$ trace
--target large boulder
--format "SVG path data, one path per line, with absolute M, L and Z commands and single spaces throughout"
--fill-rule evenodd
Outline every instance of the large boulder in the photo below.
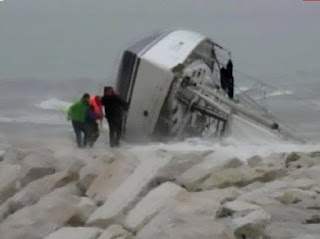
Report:
M 262 202 L 257 204 L 262 205 L 274 204 L 274 199 L 272 199 L 271 196 L 273 193 L 280 192 L 285 189 L 288 188 L 289 183 L 287 181 L 281 180 L 282 181 L 278 180 L 275 181 L 266 183 L 260 187 L 248 192 L 242 194 L 239 198 L 241 200 L 251 202 L 255 202 L 259 200 L 260 199 L 264 201 L 265 202 L 259 201 Z M 270 197 L 271 199 L 271 201 L 270 202 Z M 267 198 L 265 199 L 262 198 Z
M 307 210 L 300 208 L 295 207 L 291 205 L 270 205 L 264 207 L 264 210 L 270 214 L 273 222 L 286 222 L 299 223 L 301 224 L 305 222 L 308 218 L 312 217 L 312 216 L 314 212 L 311 210 Z
M 298 179 L 294 181 L 289 185 L 294 188 L 298 188 L 304 190 L 308 190 L 312 188 L 312 187 L 317 185 L 313 180 L 305 178 L 301 178 L 303 179 Z
M 104 203 L 105 201 L 133 172 L 138 165 L 138 161 L 132 158 L 118 158 L 109 165 L 103 166 L 99 172 L 98 176 L 94 179 L 89 188 L 86 192 L 86 195 L 96 202 L 96 204 L 100 205 Z
M 295 152 L 294 152 L 292 153 L 291 153 L 287 156 L 286 160 L 286 164 L 287 168 L 292 162 L 295 162 L 299 160 L 301 156 Z
M 257 205 L 250 203 L 238 200 L 236 200 L 234 201 L 226 202 L 219 210 L 217 213 L 218 218 L 219 217 L 223 217 L 232 215 L 235 213 L 247 213 L 248 211 L 252 211 L 260 209 L 261 207 Z
M 11 213 L 16 211 L 21 208 L 27 206 L 32 205 L 38 202 L 41 197 L 49 193 L 57 188 L 62 187 L 76 179 L 73 174 L 67 171 L 59 172 L 42 178 L 34 181 L 29 184 L 11 198 L 8 201 L 8 203 Z
M 101 171 L 106 171 L 109 166 L 109 165 L 103 162 L 96 160 L 97 161 L 90 162 L 79 171 L 79 184 L 84 191 L 87 191 L 89 188 L 94 179 L 98 176 Z
M 292 174 L 292 177 L 297 179 L 304 178 L 310 179 L 315 181 L 318 185 L 320 182 L 320 165 L 316 165 L 309 168 L 300 170 Z
M 275 166 L 261 166 L 253 168 L 248 166 L 244 166 L 236 168 L 229 168 L 217 170 L 217 169 L 211 171 L 210 175 L 203 183 L 201 187 L 204 190 L 215 188 L 222 188 L 232 186 L 245 186 L 255 181 L 267 182 L 272 181 L 277 178 L 283 177 L 286 172 L 283 168 Z
M 262 158 L 263 164 L 267 165 L 268 166 L 273 166 L 284 167 L 286 166 L 286 162 L 287 154 L 283 153 L 273 153 L 267 156 Z
M 0 206 L 0 225 L 4 219 L 10 214 L 10 209 L 8 203 L 4 202 L 6 203 L 4 203 L 1 205 Z
M 179 175 L 180 175 L 188 169 L 197 164 L 201 163 L 206 155 L 213 151 L 205 151 L 203 152 L 198 152 L 182 153 L 184 154 L 179 153 L 175 153 L 169 163 L 158 172 L 157 179 L 158 182 L 175 181 Z
M 113 180 L 114 176 L 116 178 L 119 173 L 123 172 L 123 170 L 117 171 L 117 167 L 109 173 L 109 183 L 106 177 L 104 183 L 108 184 L 109 188 L 101 185 L 104 191 L 109 195 L 105 203 L 94 212 L 90 217 L 87 222 L 88 225 L 98 226 L 104 228 L 112 223 L 117 223 L 123 220 L 125 214 L 134 207 L 141 198 L 146 195 L 148 191 L 156 185 L 156 177 L 159 171 L 169 163 L 172 156 L 166 152 L 160 151 L 153 152 L 150 152 L 150 156 L 146 153 L 144 157 L 148 157 L 150 160 L 145 160 L 139 164 L 139 166 L 131 173 L 132 169 L 125 165 L 121 166 L 126 168 L 125 172 L 129 171 L 131 174 L 124 179 L 123 177 L 114 181 Z M 115 175 L 111 178 L 113 174 Z
M 12 148 L 10 148 L 5 151 L 2 152 L 4 152 L 2 156 L 2 159 L 0 161 L 4 162 L 2 163 L 11 164 L 18 164 L 20 163 L 20 159 L 21 159 L 19 156 L 18 152 Z
M 24 207 L 8 217 L 0 225 L 0 231 L 1 239 L 38 239 L 43 238 L 52 232 L 58 229 L 68 222 L 75 213 L 77 211 L 75 206 L 79 199 L 64 190 L 57 189 L 43 198 L 35 205 Z
M 233 186 L 244 186 L 251 183 L 256 180 L 257 180 L 260 175 L 253 169 L 249 167 L 242 167 L 240 168 L 232 168 L 217 170 L 212 171 L 210 175 L 203 183 L 201 187 L 202 190 L 208 190 L 214 188 L 223 188 Z
M 207 212 L 203 211 L 189 210 L 190 205 L 186 207 L 182 201 L 181 203 L 162 211 L 137 233 L 136 238 L 139 239 L 148 239 L 152 238 L 163 239 L 184 239 L 188 238 L 215 239 L 234 239 L 233 233 L 227 228 L 222 224 L 216 221 L 212 212 L 208 211 Z
M 319 239 L 319 235 L 312 235 L 308 234 L 306 235 L 300 236 L 293 239 Z
M 19 178 L 20 168 L 21 167 L 16 165 L 2 164 L 0 167 L 0 205 L 4 202 L 16 192 L 17 188 L 17 182 Z
M 5 150 L 1 150 L 0 148 L 0 161 L 2 161 L 6 153 L 6 151 Z
M 38 153 L 32 153 L 28 155 L 23 159 L 21 171 L 20 175 L 20 179 L 22 186 L 26 185 L 30 182 L 34 180 L 54 173 L 55 171 L 53 163 L 54 160 L 52 155 L 44 152 L 40 152 Z
M 203 191 L 199 192 L 192 193 L 189 195 L 196 195 L 200 197 L 207 198 L 211 200 L 219 203 L 222 204 L 229 201 L 233 201 L 234 200 L 240 196 L 242 192 L 235 187 L 227 187 L 229 188 L 220 189 L 216 189 Z
M 307 235 L 307 230 L 304 225 L 300 224 L 301 223 L 285 222 L 273 222 L 266 226 L 266 227 L 263 233 L 263 238 L 270 239 L 292 238 L 300 237 L 303 236 Z
M 237 239 L 250 238 L 261 238 L 261 236 L 266 226 L 270 221 L 271 220 L 271 216 L 266 212 L 262 209 L 251 212 L 246 216 L 234 219 L 233 218 L 234 230 L 234 234 Z
M 129 213 L 126 219 L 124 224 L 126 228 L 133 232 L 137 231 L 146 224 L 157 214 L 158 214 L 161 209 L 167 202 L 171 198 L 172 198 L 181 191 L 185 190 L 177 185 L 173 183 L 167 182 L 154 189 L 147 194 Z
M 116 224 L 109 226 L 100 236 L 98 239 L 132 239 L 134 235 L 124 229 L 123 228 L 121 225 L 117 225 Z
M 56 231 L 45 237 L 45 239 L 91 239 L 97 239 L 102 232 L 102 230 L 98 228 L 75 227 L 74 227 L 64 227 Z
M 262 162 L 262 158 L 260 156 L 256 155 L 254 156 L 253 156 L 247 159 L 247 163 L 250 167 L 254 167 L 260 165 Z
M 290 188 L 292 189 L 287 189 L 281 192 L 278 192 L 274 194 L 274 197 L 280 201 L 284 204 L 293 204 L 308 198 L 316 198 L 317 194 L 316 192 L 311 191 L 307 191 L 295 188 Z
M 71 225 L 77 226 L 81 226 L 85 224 L 86 221 L 89 217 L 96 209 L 97 208 L 93 201 L 89 198 L 85 197 L 81 197 L 81 199 L 77 205 L 76 206 L 76 212 L 73 216 L 68 223 Z
M 215 152 L 205 157 L 206 158 L 200 163 L 195 165 L 187 170 L 179 176 L 177 178 L 177 182 L 185 187 L 190 191 L 196 191 L 201 190 L 201 184 L 209 177 L 211 172 L 214 170 L 218 171 L 222 169 L 234 169 L 244 164 L 238 159 L 234 158 L 227 154 L 220 152 Z

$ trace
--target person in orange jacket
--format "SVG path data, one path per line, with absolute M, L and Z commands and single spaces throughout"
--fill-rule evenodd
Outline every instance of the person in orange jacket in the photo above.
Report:
M 102 108 L 101 97 L 97 95 L 92 95 L 90 98 L 90 104 L 93 108 L 94 109 L 94 113 L 98 115 L 99 116 L 97 120 L 101 121 L 100 122 L 100 126 L 102 125 L 103 117 L 103 112 Z

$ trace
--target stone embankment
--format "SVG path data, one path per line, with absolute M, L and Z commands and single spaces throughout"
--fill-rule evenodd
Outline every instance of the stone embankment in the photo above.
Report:
M 211 151 L 182 152 L 163 150 L 151 150 L 138 153 L 128 150 L 115 150 L 97 153 L 93 151 L 72 150 L 59 152 L 42 149 L 23 149 L 8 147 L 0 151 L 0 231 L 1 239 L 139 239 L 187 239 L 279 239 L 283 238 L 306 239 L 320 238 L 320 152 L 305 153 L 301 152 L 272 154 L 266 157 L 253 156 L 245 160 L 224 156 Z

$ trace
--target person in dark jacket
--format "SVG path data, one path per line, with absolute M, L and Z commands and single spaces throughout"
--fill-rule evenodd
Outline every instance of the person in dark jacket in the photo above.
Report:
M 90 148 L 93 147 L 93 146 L 95 142 L 98 138 L 100 134 L 99 131 L 99 126 L 97 122 L 98 118 L 99 120 L 101 115 L 100 115 L 95 112 L 94 105 L 93 107 L 91 104 L 90 109 L 86 116 L 86 129 L 88 145 Z
M 233 68 L 233 64 L 231 60 L 229 60 L 227 64 L 226 72 L 227 74 L 227 78 L 228 94 L 229 98 L 231 98 L 232 99 L 234 95 L 234 85 Z
M 109 137 L 110 147 L 119 147 L 119 144 L 122 132 L 122 128 L 123 112 L 128 109 L 127 108 L 127 103 L 121 99 L 119 95 L 114 91 L 112 87 L 105 87 L 104 90 L 104 94 L 101 99 L 101 102 L 104 107 L 105 111 L 105 116 L 108 122 L 109 126 Z
M 74 129 L 76 135 L 76 139 L 77 145 L 80 149 L 82 147 L 86 147 L 87 143 L 87 134 L 85 126 L 86 116 L 89 110 L 89 103 L 90 95 L 86 93 L 85 93 L 80 100 L 76 102 L 69 108 L 68 113 L 68 120 L 72 120 L 72 125 Z M 82 132 L 84 135 L 83 140 L 82 137 Z
M 221 88 L 225 91 L 227 91 L 228 82 L 228 78 L 227 71 L 225 67 L 222 67 L 220 70 L 220 82 Z

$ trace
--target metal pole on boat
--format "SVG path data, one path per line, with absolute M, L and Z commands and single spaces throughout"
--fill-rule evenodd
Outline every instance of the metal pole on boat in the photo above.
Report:
M 218 93 L 217 91 L 213 90 L 209 87 L 205 87 L 201 85 L 194 87 L 201 90 L 209 95 L 211 95 L 230 108 L 231 109 L 227 110 L 221 105 L 216 102 L 209 97 L 205 95 L 194 89 L 193 90 L 189 88 L 190 90 L 204 100 L 209 104 L 213 105 L 230 116 L 231 112 L 236 114 L 240 113 L 244 115 L 250 119 L 268 127 L 269 129 L 276 130 L 282 135 L 288 138 L 290 138 L 304 144 L 305 140 L 295 135 L 288 130 L 281 124 L 271 119 L 266 118 L 266 116 L 262 115 L 255 111 L 250 110 L 241 105 L 234 102 Z

